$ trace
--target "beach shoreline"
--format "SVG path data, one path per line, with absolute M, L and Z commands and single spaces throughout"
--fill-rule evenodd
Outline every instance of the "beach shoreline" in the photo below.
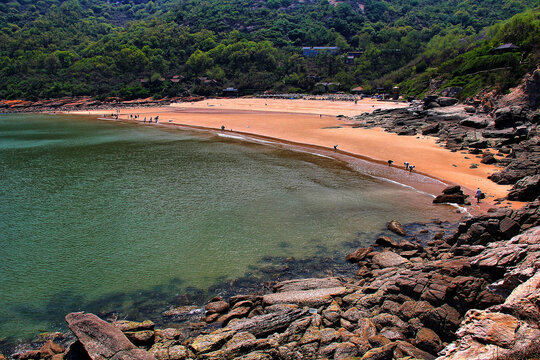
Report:
M 423 191 L 436 196 L 446 185 L 461 185 L 472 205 L 467 208 L 474 213 L 484 213 L 495 205 L 494 200 L 504 198 L 511 186 L 496 184 L 486 177 L 500 169 L 493 165 L 479 164 L 480 160 L 465 152 L 452 152 L 437 143 L 437 138 L 426 136 L 401 136 L 378 129 L 357 128 L 351 117 L 378 109 L 388 109 L 407 106 L 403 103 L 381 102 L 370 99 L 364 99 L 357 102 L 314 100 L 296 100 L 239 98 L 235 99 L 212 99 L 196 102 L 172 104 L 168 106 L 119 109 L 110 113 L 100 110 L 73 111 L 68 114 L 83 115 L 111 120 L 126 121 L 148 126 L 164 125 L 199 131 L 212 132 L 220 136 L 238 136 L 248 141 L 252 138 L 296 148 L 305 147 L 345 161 L 353 159 L 364 160 L 383 169 L 382 177 Z M 474 203 L 474 194 L 479 187 L 488 197 L 478 205 Z M 404 170 L 404 161 L 415 165 L 414 174 Z M 503 206 L 518 208 L 524 203 L 505 201 Z M 160 117 L 158 123 L 145 121 L 156 116 Z M 394 160 L 392 170 L 388 170 L 387 160 Z M 430 181 L 425 182 L 427 177 L 441 183 L 434 186 Z

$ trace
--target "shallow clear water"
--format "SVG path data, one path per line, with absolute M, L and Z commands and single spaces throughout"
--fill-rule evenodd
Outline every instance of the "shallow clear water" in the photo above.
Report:
M 43 331 L 62 329 L 64 315 L 72 311 L 124 311 L 138 306 L 142 298 L 174 296 L 190 289 L 206 289 L 217 282 L 240 277 L 267 257 L 292 257 L 303 259 L 319 255 L 330 249 L 348 253 L 352 244 L 371 243 L 389 219 L 397 219 L 403 223 L 456 216 L 452 208 L 432 205 L 429 197 L 357 172 L 342 163 L 323 157 L 291 151 L 283 148 L 220 138 L 214 135 L 53 115 L 0 115 L 0 328 L 0 337 L 22 338 Z M 152 301 L 146 301 L 143 306 L 151 306 Z

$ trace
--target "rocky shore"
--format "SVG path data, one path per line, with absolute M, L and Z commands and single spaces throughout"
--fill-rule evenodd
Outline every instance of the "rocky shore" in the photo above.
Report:
M 465 220 L 456 228 L 449 228 L 442 223 L 420 228 L 414 233 L 409 233 L 395 220 L 387 225 L 397 236 L 376 238 L 371 246 L 358 249 L 347 256 L 347 260 L 359 267 L 356 276 L 348 278 L 334 277 L 290 280 L 275 283 L 272 292 L 232 296 L 227 299 L 215 297 L 200 311 L 195 307 L 183 307 L 169 310 L 168 316 L 190 316 L 192 320 L 187 327 L 159 329 L 151 322 L 105 321 L 92 314 L 80 313 L 67 314 L 66 321 L 77 339 L 65 348 L 49 340 L 39 349 L 13 354 L 14 359 L 313 359 L 344 359 L 354 357 L 361 359 L 469 359 L 529 359 L 540 354 L 540 198 L 520 210 L 495 209 L 489 214 Z

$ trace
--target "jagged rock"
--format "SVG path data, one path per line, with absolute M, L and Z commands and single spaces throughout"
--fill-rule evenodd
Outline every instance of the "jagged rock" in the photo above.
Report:
M 517 182 L 509 193 L 508 198 L 509 200 L 522 201 L 532 201 L 540 196 L 540 175 L 536 175 L 532 176 L 527 176 Z
M 442 336 L 447 338 L 451 336 L 452 332 L 456 330 L 460 323 L 461 317 L 459 313 L 456 309 L 452 307 L 447 304 L 445 304 L 432 310 L 421 314 L 419 318 L 425 326 L 431 329 Z
M 78 313 L 71 313 L 66 316 L 66 321 L 69 327 L 84 347 L 90 357 L 94 360 L 110 359 L 119 360 L 123 358 L 146 360 L 156 359 L 151 354 L 141 349 L 137 349 L 119 329 L 108 323 L 102 320 L 93 314 Z
M 348 255 L 347 254 L 346 260 L 350 262 L 354 263 L 364 260 L 367 255 L 373 251 L 373 247 L 369 247 L 365 248 L 360 248 L 356 250 Z
M 265 334 L 272 333 L 287 327 L 294 321 L 307 314 L 309 310 L 305 308 L 303 309 L 294 309 L 262 315 L 251 318 L 238 320 L 228 326 L 234 331 L 247 331 L 256 336 L 259 336 Z
M 387 224 L 387 228 L 391 231 L 401 236 L 405 236 L 406 234 L 406 233 L 402 226 L 398 221 L 394 220 L 392 220 Z
M 283 281 L 276 284 L 273 288 L 274 292 L 284 292 L 297 291 L 317 289 L 326 288 L 334 288 L 343 286 L 343 283 L 338 279 L 334 277 L 327 278 L 314 278 L 302 279 Z
M 416 347 L 420 349 L 428 352 L 432 354 L 435 354 L 443 348 L 441 340 L 439 336 L 435 332 L 428 328 L 422 328 L 416 333 L 415 343 Z
M 397 267 L 405 265 L 410 263 L 410 261 L 399 255 L 393 252 L 389 251 L 383 251 L 374 255 L 372 260 L 373 264 L 383 268 L 393 267 Z
M 264 295 L 263 298 L 263 302 L 265 306 L 277 304 L 295 304 L 303 306 L 312 306 L 314 307 L 330 303 L 333 296 L 343 295 L 349 293 L 346 287 L 335 287 L 333 288 L 327 288 L 308 290 L 283 292 Z
M 380 245 L 384 247 L 391 247 L 396 248 L 400 247 L 398 242 L 395 240 L 387 236 L 381 236 L 376 240 L 376 244 Z
M 445 348 L 442 352 L 442 358 L 450 360 L 467 359 L 482 359 L 486 360 L 503 357 L 512 358 L 512 356 L 521 353 L 522 358 L 526 358 L 523 353 L 528 349 L 531 351 L 538 351 L 537 342 L 540 337 L 540 330 L 536 327 L 532 327 L 525 322 L 521 321 L 510 315 L 499 313 L 491 313 L 487 311 L 479 310 L 470 310 L 465 316 L 463 324 L 457 332 L 458 340 Z

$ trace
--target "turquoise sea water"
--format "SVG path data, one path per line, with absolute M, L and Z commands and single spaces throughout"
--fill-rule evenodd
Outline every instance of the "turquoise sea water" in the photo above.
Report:
M 72 311 L 136 313 L 133 309 L 164 306 L 181 294 L 204 289 L 245 275 L 269 259 L 289 258 L 306 259 L 335 251 L 345 256 L 355 245 L 371 243 L 389 219 L 397 219 L 403 223 L 456 216 L 452 208 L 432 205 L 430 198 L 413 191 L 360 173 L 340 162 L 312 154 L 300 153 L 275 145 L 271 146 L 222 138 L 212 134 L 194 133 L 172 129 L 93 120 L 79 117 L 44 115 L 0 115 L 0 337 L 20 339 L 45 331 L 63 330 L 63 316 Z

